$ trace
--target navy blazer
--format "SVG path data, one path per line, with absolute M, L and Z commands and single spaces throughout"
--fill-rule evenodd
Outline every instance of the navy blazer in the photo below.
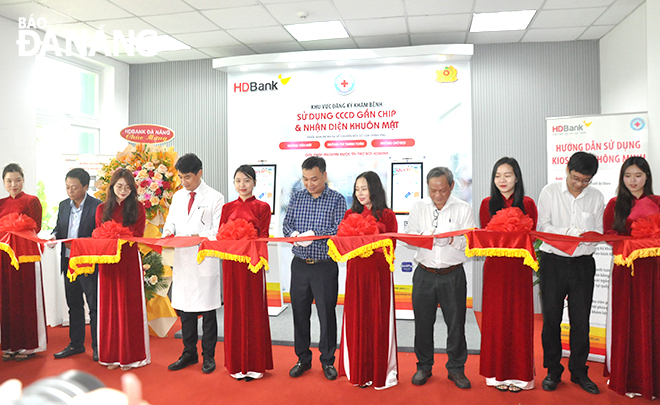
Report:
M 92 233 L 95 228 L 95 216 L 97 208 L 102 202 L 88 194 L 84 205 L 78 232 L 78 237 L 91 237 Z M 68 236 L 68 229 L 71 210 L 70 203 L 71 199 L 66 199 L 60 202 L 57 221 L 56 225 L 52 233 L 58 239 L 66 239 Z M 68 268 L 68 261 L 65 256 L 66 248 L 62 245 L 61 256 L 61 272 L 64 273 Z

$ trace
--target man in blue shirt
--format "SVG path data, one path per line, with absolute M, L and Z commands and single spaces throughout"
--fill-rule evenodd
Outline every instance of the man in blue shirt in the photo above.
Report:
M 85 319 L 83 293 L 86 297 L 89 309 L 91 336 L 91 345 L 93 352 L 93 360 L 98 362 L 97 335 L 97 290 L 98 276 L 97 272 L 79 276 L 71 283 L 66 276 L 69 262 L 70 246 L 68 242 L 61 250 L 61 271 L 64 276 L 66 301 L 69 308 L 69 327 L 70 344 L 63 350 L 54 354 L 54 357 L 58 359 L 85 352 Z M 59 206 L 57 222 L 52 234 L 53 238 L 62 239 L 71 238 L 90 237 L 95 227 L 95 215 L 97 208 L 101 201 L 87 194 L 91 176 L 82 168 L 74 168 L 66 174 L 65 182 L 68 198 L 62 201 Z
M 295 352 L 299 359 L 289 373 L 291 377 L 298 377 L 311 368 L 312 354 L 310 348 L 310 322 L 312 301 L 315 300 L 320 324 L 320 339 L 319 343 L 320 357 L 325 377 L 330 380 L 337 379 L 337 372 L 334 366 L 335 354 L 337 343 L 336 308 L 338 288 L 338 265 L 328 256 L 327 240 L 295 242 L 292 251 L 294 255 L 291 266 L 291 281 L 290 294 L 294 320 L 294 342 Z M 302 165 L 302 176 L 305 189 L 294 193 L 291 198 L 283 224 L 283 232 L 286 237 L 321 235 L 335 235 L 347 208 L 344 197 L 327 186 L 326 162 L 323 158 L 314 156 L 306 159 Z

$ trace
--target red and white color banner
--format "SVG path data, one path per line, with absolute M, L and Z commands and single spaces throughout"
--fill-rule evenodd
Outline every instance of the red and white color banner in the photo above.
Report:
M 454 172 L 456 180 L 455 194 L 460 198 L 471 200 L 471 89 L 469 60 L 450 62 L 393 64 L 271 71 L 228 73 L 228 119 L 229 173 L 242 164 L 259 162 L 277 165 L 277 198 L 274 218 L 271 222 L 271 234 L 281 236 L 281 226 L 291 193 L 301 189 L 301 164 L 305 158 L 315 154 L 326 159 L 329 186 L 344 195 L 350 208 L 355 177 L 362 172 L 370 170 L 377 172 L 387 190 L 389 202 L 392 163 L 410 160 L 423 163 L 426 171 L 436 166 L 447 166 Z M 394 276 L 397 294 L 397 308 L 407 299 L 406 307 L 410 308 L 413 250 L 402 246 L 397 248 Z M 279 283 L 286 296 L 289 288 L 290 246 L 277 247 L 279 259 L 277 264 L 271 260 L 271 269 L 280 271 L 281 279 L 275 279 L 277 271 L 268 273 L 268 282 Z M 399 231 L 403 232 L 407 216 L 398 215 Z M 343 291 L 345 270 L 340 268 L 340 302 Z M 230 189 L 228 200 L 236 198 L 236 193 Z

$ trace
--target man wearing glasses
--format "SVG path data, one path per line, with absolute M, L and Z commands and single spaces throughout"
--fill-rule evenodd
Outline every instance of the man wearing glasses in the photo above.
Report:
M 431 375 L 434 362 L 434 341 L 433 334 L 437 308 L 439 303 L 448 329 L 447 348 L 448 361 L 446 365 L 448 377 L 459 388 L 471 388 L 471 383 L 464 373 L 464 365 L 467 359 L 467 347 L 465 337 L 466 303 L 466 276 L 462 263 L 467 259 L 464 252 L 466 244 L 464 236 L 445 238 L 435 238 L 432 250 L 421 248 L 417 249 L 415 260 L 418 264 L 413 275 L 412 301 L 415 320 L 415 335 L 414 348 L 418 360 L 417 370 L 412 379 L 414 385 L 423 385 Z M 453 174 L 447 167 L 437 167 L 430 170 L 426 177 L 430 197 L 416 203 L 411 208 L 406 233 L 428 235 L 475 227 L 472 208 L 469 204 L 450 195 L 454 186 Z
M 198 246 L 175 248 L 172 284 L 172 306 L 176 309 L 181 320 L 184 349 L 179 359 L 168 366 L 169 370 L 176 371 L 198 362 L 197 345 L 198 338 L 197 321 L 199 315 L 203 317 L 202 348 L 203 361 L 202 372 L 207 374 L 213 372 L 216 367 L 214 358 L 217 339 L 217 326 L 216 309 L 222 305 L 221 294 L 220 264 L 218 258 L 205 259 L 200 265 L 196 262 Z M 175 165 L 183 187 L 174 194 L 167 219 L 163 229 L 163 238 L 171 235 L 180 236 L 193 236 L 214 237 L 218 231 L 224 198 L 222 194 L 207 185 L 202 179 L 202 162 L 195 154 L 189 153 L 180 157 Z
M 586 362 L 589 352 L 589 320 L 594 287 L 595 263 L 593 255 L 596 249 L 596 243 L 580 243 L 576 250 L 570 255 L 544 242 L 539 249 L 543 252 L 540 261 L 540 287 L 543 318 L 542 342 L 544 353 L 544 367 L 548 369 L 548 373 L 541 386 L 547 391 L 555 390 L 560 381 L 564 368 L 560 362 L 562 357 L 561 326 L 565 298 L 568 297 L 568 308 L 570 320 L 570 354 L 568 366 L 571 373 L 571 380 L 589 393 L 598 394 L 600 389 L 588 378 Z M 588 231 L 603 232 L 604 197 L 596 188 L 588 187 L 598 168 L 598 160 L 592 153 L 578 152 L 571 156 L 566 169 L 567 175 L 566 181 L 549 184 L 542 189 L 538 202 L 538 231 L 573 236 L 579 236 Z

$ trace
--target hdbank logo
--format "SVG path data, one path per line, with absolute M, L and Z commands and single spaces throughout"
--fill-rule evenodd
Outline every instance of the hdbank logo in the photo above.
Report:
M 354 78 L 349 74 L 344 73 L 339 75 L 335 78 L 334 85 L 337 92 L 342 95 L 347 95 L 353 92 L 356 83 Z
M 278 76 L 278 80 L 272 80 L 269 82 L 238 82 L 234 83 L 234 93 L 239 92 L 249 93 L 250 92 L 277 91 L 279 90 L 278 85 L 284 86 L 290 81 L 291 77 L 283 78 L 281 74 Z
M 552 126 L 552 133 L 566 133 L 585 132 L 585 128 L 592 126 L 593 121 L 588 122 L 584 121 L 580 124 L 572 125 L 568 125 Z
M 638 131 L 644 128 L 645 126 L 645 122 L 642 118 L 636 117 L 631 121 L 630 125 L 633 130 Z

